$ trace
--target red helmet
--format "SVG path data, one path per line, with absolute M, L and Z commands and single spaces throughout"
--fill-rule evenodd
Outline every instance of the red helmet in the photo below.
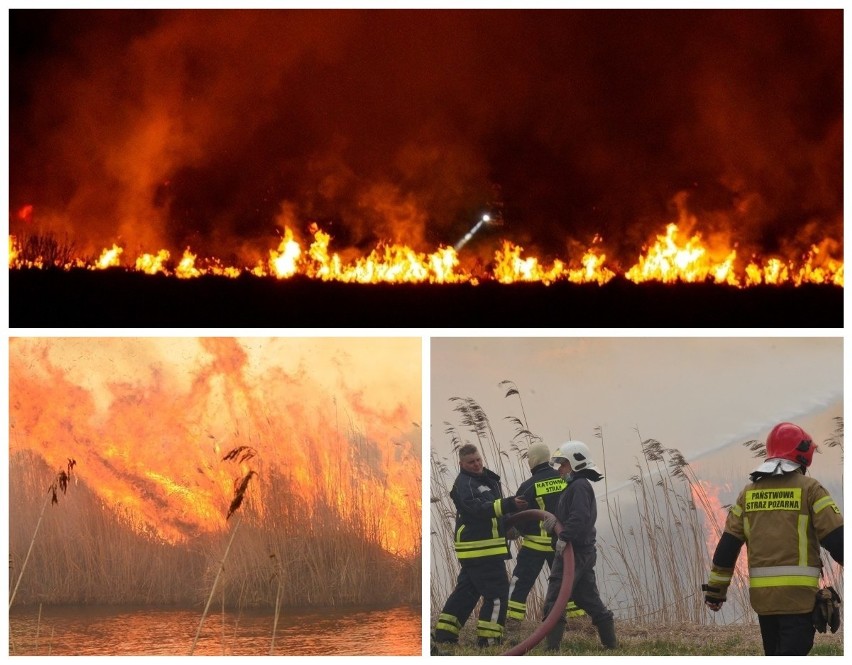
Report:
M 812 438 L 800 427 L 792 423 L 784 422 L 775 426 L 770 432 L 766 441 L 767 458 L 782 458 L 798 463 L 806 467 L 810 466 L 816 447 L 813 443 Z

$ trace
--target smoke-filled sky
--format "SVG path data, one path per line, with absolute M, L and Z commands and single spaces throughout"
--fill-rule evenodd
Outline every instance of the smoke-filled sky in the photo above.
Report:
M 334 248 L 372 249 L 379 240 L 402 242 L 422 251 L 456 243 L 485 210 L 502 214 L 503 224 L 484 230 L 465 250 L 490 257 L 503 236 L 541 254 L 565 256 L 599 235 L 615 257 L 630 266 L 646 244 L 680 216 L 675 201 L 692 213 L 704 235 L 731 230 L 742 248 L 783 253 L 829 237 L 842 238 L 842 11 L 548 10 L 218 10 L 10 10 L 10 228 L 67 233 L 80 247 L 95 252 L 115 241 L 135 252 L 189 246 L 207 256 L 255 258 L 275 246 L 284 225 L 303 237 L 312 222 L 332 234 Z

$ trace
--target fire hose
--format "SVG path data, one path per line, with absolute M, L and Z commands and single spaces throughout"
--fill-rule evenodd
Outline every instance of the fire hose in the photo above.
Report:
M 563 573 L 559 593 L 548 615 L 530 636 L 501 655 L 507 656 L 524 655 L 544 639 L 560 618 L 570 598 L 574 576 L 574 555 L 572 545 L 568 542 L 563 551 Z M 507 530 L 517 523 L 532 520 L 540 521 L 553 515 L 547 511 L 534 509 L 517 512 L 507 517 L 506 522 Z M 562 530 L 562 525 L 557 520 L 554 530 L 557 538 Z

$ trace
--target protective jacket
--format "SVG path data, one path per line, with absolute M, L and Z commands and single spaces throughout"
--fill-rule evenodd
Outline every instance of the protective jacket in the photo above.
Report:
M 519 486 L 516 495 L 527 500 L 529 508 L 544 510 L 555 515 L 561 493 L 566 487 L 566 483 L 560 476 L 557 471 L 546 462 L 535 466 L 532 470 L 532 475 Z M 542 522 L 530 520 L 519 524 L 517 528 L 523 536 L 523 543 L 522 547 L 545 552 L 554 552 L 555 538 L 542 529 Z
M 555 515 L 563 527 L 559 538 L 571 543 L 575 551 L 593 549 L 596 541 L 596 531 L 595 524 L 597 516 L 597 509 L 595 496 L 591 481 L 598 481 L 601 477 L 597 471 L 590 469 L 584 469 L 579 471 L 573 471 L 565 478 L 567 485 L 566 489 L 561 494 Z
M 739 552 L 743 544 L 747 544 L 751 606 L 759 615 L 802 614 L 812 612 L 821 572 L 820 545 L 826 548 L 835 560 L 843 564 L 843 519 L 838 507 L 825 488 L 816 480 L 796 470 L 782 475 L 769 475 L 746 485 L 729 511 L 724 531 L 713 557 L 711 573 L 705 589 L 707 600 L 724 600 L 733 574 Z
M 500 476 L 486 468 L 481 475 L 477 476 L 462 470 L 456 480 L 450 494 L 457 511 L 455 529 L 455 551 L 462 565 L 468 565 L 496 558 L 505 559 L 510 558 L 508 544 L 505 536 L 504 515 L 517 510 L 513 497 L 503 498 L 500 483 Z

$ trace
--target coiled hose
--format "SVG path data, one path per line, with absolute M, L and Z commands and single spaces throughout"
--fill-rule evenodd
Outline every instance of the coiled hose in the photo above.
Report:
M 554 604 L 545 620 L 536 628 L 530 636 L 501 655 L 508 656 L 523 655 L 539 644 L 555 625 L 561 616 L 570 598 L 574 576 L 574 555 L 572 546 L 569 542 L 563 551 L 563 574 L 559 593 Z M 537 509 L 531 509 L 518 512 L 507 517 L 506 522 L 507 530 L 518 523 L 533 520 L 539 521 L 551 516 L 549 512 Z M 562 530 L 562 526 L 557 520 L 554 530 L 557 537 Z

